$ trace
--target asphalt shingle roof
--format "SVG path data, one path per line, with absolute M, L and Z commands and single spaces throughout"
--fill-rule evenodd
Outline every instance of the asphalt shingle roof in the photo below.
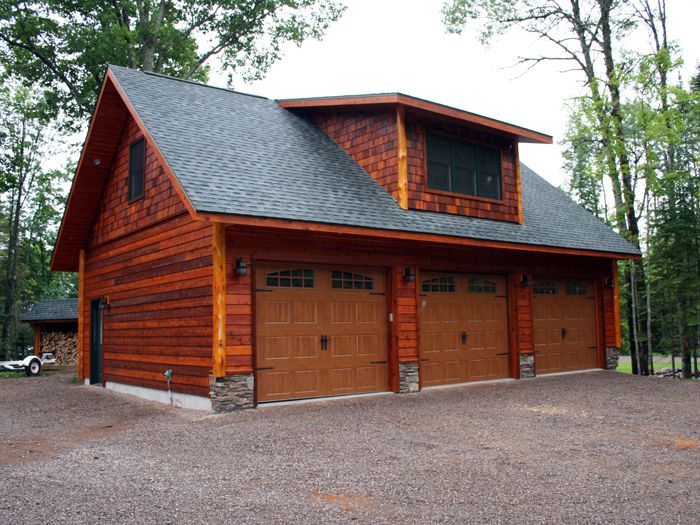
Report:
M 78 320 L 78 302 L 77 298 L 71 298 L 69 299 L 60 299 L 40 301 L 31 307 L 21 318 L 22 321 L 68 320 Z
M 269 99 L 110 65 L 118 82 L 160 150 L 196 211 L 270 218 L 276 218 L 497 241 L 638 255 L 638 250 L 607 226 L 524 165 L 522 171 L 524 225 L 417 210 L 402 210 L 389 194 L 319 127 Z

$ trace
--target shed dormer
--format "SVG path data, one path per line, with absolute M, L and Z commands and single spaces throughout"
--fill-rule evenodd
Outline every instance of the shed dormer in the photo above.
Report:
M 278 101 L 281 106 L 304 114 L 330 135 L 361 166 L 394 197 L 401 207 L 511 222 L 522 223 L 521 183 L 519 170 L 518 147 L 519 142 L 552 144 L 552 136 L 465 111 L 397 93 L 387 94 L 286 100 Z

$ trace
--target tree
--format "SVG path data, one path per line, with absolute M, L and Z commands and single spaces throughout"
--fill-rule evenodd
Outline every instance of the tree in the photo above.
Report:
M 195 80 L 206 80 L 211 59 L 218 58 L 222 69 L 229 74 L 230 82 L 234 72 L 247 80 L 261 78 L 280 56 L 282 45 L 289 42 L 299 45 L 308 38 L 321 38 L 330 23 L 340 18 L 346 7 L 330 0 L 0 0 L 0 65 L 25 83 L 51 87 L 55 94 L 50 101 L 54 116 L 61 110 L 70 119 L 82 120 L 90 114 L 107 63 Z
M 470 21 L 479 21 L 482 41 L 486 42 L 495 36 L 511 30 L 521 30 L 534 35 L 553 49 L 553 54 L 519 57 L 519 63 L 532 67 L 540 63 L 553 61 L 570 64 L 580 73 L 588 92 L 590 114 L 595 120 L 595 134 L 599 141 L 600 158 L 604 160 L 605 174 L 610 183 L 614 201 L 614 223 L 620 233 L 639 247 L 639 222 L 643 203 L 638 203 L 638 181 L 631 167 L 631 156 L 624 127 L 622 86 L 631 68 L 620 48 L 622 39 L 636 26 L 637 12 L 629 8 L 629 3 L 621 0 L 570 0 L 566 2 L 555 0 L 448 0 L 443 6 L 444 23 L 449 32 L 461 33 Z M 635 308 L 636 300 L 628 301 L 627 315 L 634 373 L 648 374 L 648 359 L 646 347 L 639 347 Z M 640 260 L 632 264 L 625 274 L 626 285 L 631 294 L 636 287 L 644 289 L 644 268 Z M 642 355 L 636 359 L 638 349 Z
M 46 99 L 42 94 L 9 82 L 0 87 L 0 97 L 4 102 L 0 122 L 0 214 L 1 246 L 0 261 L 3 288 L 0 341 L 0 355 L 10 356 L 15 348 L 19 311 L 41 297 L 64 297 L 72 291 L 71 277 L 49 273 L 48 267 L 52 242 L 60 219 L 60 212 L 65 198 L 64 191 L 66 172 L 61 170 L 47 170 L 42 168 L 41 161 L 52 153 L 47 144 L 53 140 L 52 127 L 46 116 Z

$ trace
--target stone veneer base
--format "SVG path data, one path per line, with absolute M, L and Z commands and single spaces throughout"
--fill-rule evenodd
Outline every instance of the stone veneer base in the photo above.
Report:
M 420 391 L 419 374 L 419 370 L 418 363 L 399 363 L 399 393 L 412 393 Z
M 619 360 L 620 352 L 619 348 L 610 347 L 606 347 L 606 369 L 610 370 L 614 370 L 617 368 Z
M 519 361 L 520 379 L 526 379 L 535 377 L 535 369 L 534 354 L 520 354 Z
M 253 374 L 236 374 L 216 379 L 210 376 L 210 397 L 212 408 L 215 412 L 222 413 L 245 409 L 249 409 L 254 407 L 254 378 Z

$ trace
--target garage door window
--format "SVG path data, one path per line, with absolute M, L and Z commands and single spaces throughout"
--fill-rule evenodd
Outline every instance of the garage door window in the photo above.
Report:
M 445 293 L 453 293 L 456 291 L 455 278 L 454 276 L 442 276 L 422 281 L 422 292 Z
M 468 289 L 469 293 L 477 293 L 492 294 L 497 292 L 497 284 L 494 282 L 486 279 L 480 278 L 468 278 Z
M 333 289 L 358 290 L 374 290 L 374 283 L 372 278 L 366 275 L 350 272 L 341 271 L 337 270 L 333 270 L 331 276 L 331 284 Z
M 537 295 L 556 295 L 556 280 L 546 280 L 534 284 L 533 289 L 533 293 Z
M 585 296 L 588 294 L 588 287 L 583 283 L 575 281 L 567 281 L 566 284 L 566 295 Z
M 314 283 L 315 281 L 313 269 L 291 269 L 266 274 L 266 284 L 271 287 L 292 288 L 314 288 Z

